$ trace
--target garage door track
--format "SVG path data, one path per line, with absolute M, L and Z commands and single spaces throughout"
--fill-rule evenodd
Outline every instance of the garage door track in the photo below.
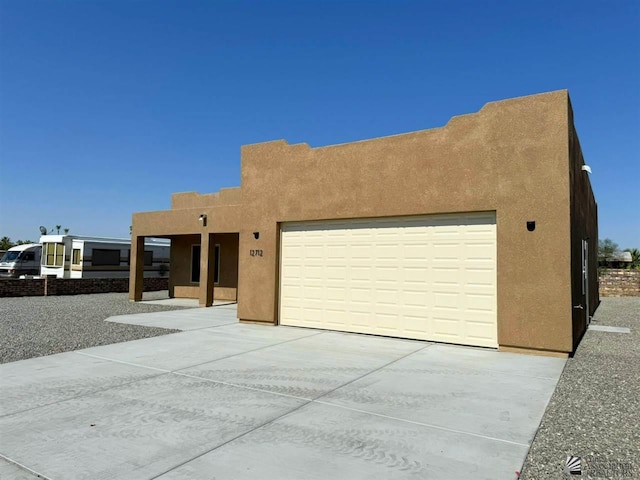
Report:
M 11 472 L 23 479 L 34 473 L 50 479 L 334 479 L 453 479 L 516 479 L 565 362 L 561 359 L 529 356 L 423 342 L 289 327 L 269 327 L 237 323 L 231 307 L 170 312 L 178 329 L 183 314 L 189 329 L 180 333 L 88 349 L 0 365 L 0 473 Z M 151 326 L 153 313 L 139 316 Z M 165 314 L 159 321 L 171 323 Z

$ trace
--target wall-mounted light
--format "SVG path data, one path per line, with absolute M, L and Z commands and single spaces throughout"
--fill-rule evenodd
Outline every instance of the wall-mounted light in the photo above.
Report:
M 530 231 L 534 231 L 536 227 L 536 222 L 534 221 L 528 221 L 526 222 L 527 230 Z
M 591 172 L 592 174 L 591 167 L 587 165 L 583 165 L 581 168 L 582 171 L 585 171 L 590 174 Z
M 254 237 L 256 240 L 259 239 L 260 233 L 258 232 L 253 232 Z
M 205 228 L 207 225 L 207 215 L 205 214 L 201 214 L 198 219 L 203 225 Z

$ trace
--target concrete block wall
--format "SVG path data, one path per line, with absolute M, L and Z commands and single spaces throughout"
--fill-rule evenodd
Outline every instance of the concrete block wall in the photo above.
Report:
M 602 269 L 599 276 L 600 290 L 601 297 L 640 296 L 640 270 L 620 269 Z
M 33 296 L 44 296 L 90 294 L 95 293 L 128 292 L 129 288 L 129 278 L 123 278 L 68 279 L 49 278 L 43 279 L 0 279 L 0 297 Z M 155 291 L 168 289 L 168 278 L 144 278 L 144 291 Z
M 44 294 L 45 279 L 16 279 L 0 278 L 0 297 L 31 296 L 43 296 Z

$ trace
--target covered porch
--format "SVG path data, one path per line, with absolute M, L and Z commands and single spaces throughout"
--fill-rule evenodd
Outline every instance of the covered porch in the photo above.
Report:
M 145 237 L 167 238 L 171 240 L 169 278 L 169 298 L 180 298 L 197 299 L 200 306 L 209 307 L 216 301 L 237 302 L 239 245 L 239 225 L 234 225 L 239 217 L 238 206 L 230 205 L 204 208 L 192 208 L 141 213 L 134 214 L 132 227 L 131 264 L 129 292 L 130 300 L 141 301 L 143 297 L 144 247 Z

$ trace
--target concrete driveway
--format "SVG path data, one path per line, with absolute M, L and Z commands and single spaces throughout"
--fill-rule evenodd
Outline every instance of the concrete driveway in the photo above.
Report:
M 0 476 L 30 479 L 29 471 L 53 480 L 60 479 L 352 479 L 515 479 L 566 361 L 561 359 L 529 356 L 404 340 L 284 327 L 269 327 L 237 323 L 234 305 L 111 318 L 125 322 L 189 329 L 180 333 L 94 348 L 0 365 Z

